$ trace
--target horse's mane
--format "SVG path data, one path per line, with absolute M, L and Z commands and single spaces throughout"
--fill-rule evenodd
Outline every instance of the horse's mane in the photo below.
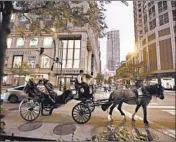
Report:
M 157 87 L 156 89 L 157 84 L 152 85 L 144 86 L 144 87 L 149 93 L 149 94 L 153 95 L 151 94 L 156 94 L 157 89 L 156 91 Z

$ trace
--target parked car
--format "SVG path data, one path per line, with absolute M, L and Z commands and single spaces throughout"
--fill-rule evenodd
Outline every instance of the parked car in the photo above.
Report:
M 3 101 L 6 101 L 4 102 L 8 101 L 12 103 L 16 103 L 21 101 L 22 100 L 27 97 L 27 95 L 23 90 L 25 86 L 26 85 L 22 85 L 20 86 L 19 86 L 12 88 L 7 89 L 6 92 L 1 94 L 1 99 L 3 99 Z

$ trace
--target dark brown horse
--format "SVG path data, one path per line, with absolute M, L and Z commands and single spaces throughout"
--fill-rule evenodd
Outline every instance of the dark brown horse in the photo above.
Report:
M 106 110 L 110 107 L 109 115 L 108 116 L 108 120 L 112 121 L 112 113 L 114 108 L 118 105 L 118 110 L 119 110 L 121 114 L 125 119 L 125 115 L 124 113 L 121 109 L 123 103 L 131 104 L 135 105 L 135 104 L 137 105 L 134 113 L 132 117 L 132 120 L 134 120 L 134 117 L 137 112 L 141 106 L 143 107 L 144 119 L 144 123 L 147 124 L 148 124 L 147 117 L 147 106 L 151 100 L 152 98 L 152 96 L 156 96 L 163 100 L 164 98 L 164 88 L 160 85 L 162 84 L 155 84 L 157 85 L 144 86 L 140 88 L 137 90 L 137 94 L 136 95 L 135 90 L 124 89 L 120 89 L 116 90 L 110 94 L 109 98 L 109 102 L 106 102 L 108 103 L 102 105 L 102 110 Z

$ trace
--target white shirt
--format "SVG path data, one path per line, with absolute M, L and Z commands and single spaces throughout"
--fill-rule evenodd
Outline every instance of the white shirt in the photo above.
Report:
M 82 83 L 82 75 L 78 75 L 77 78 L 78 83 Z

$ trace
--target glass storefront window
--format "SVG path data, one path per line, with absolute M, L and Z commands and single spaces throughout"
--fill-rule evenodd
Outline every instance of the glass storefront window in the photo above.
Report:
M 75 49 L 74 58 L 75 59 L 79 59 L 80 57 L 80 49 Z
M 67 67 L 65 68 L 72 68 L 72 66 L 73 60 L 67 60 Z
M 73 48 L 73 40 L 68 40 L 68 48 Z
M 67 39 L 61 40 L 61 41 L 63 45 L 63 49 L 62 48 L 59 50 L 63 50 L 63 58 L 61 57 L 63 60 L 64 58 L 63 69 L 64 67 L 67 68 L 79 68 L 80 51 L 81 41 L 82 40 L 75 40 L 73 39 L 75 38 L 71 39 L 65 40 Z M 66 61 L 66 65 L 65 63 Z
M 61 58 L 66 59 L 66 49 L 63 49 L 63 57 Z
M 24 39 L 22 38 L 18 38 L 16 44 L 16 48 L 23 48 L 24 46 Z
M 80 48 L 81 41 L 79 40 L 75 40 L 75 48 Z
M 73 59 L 73 49 L 68 49 L 68 54 L 67 59 Z
M 65 49 L 67 48 L 67 40 L 62 40 L 64 50 Z
M 22 64 L 23 56 L 13 56 L 13 68 L 19 68 Z
M 37 48 L 38 42 L 38 38 L 34 38 L 30 40 L 30 48 Z
M 41 59 L 41 68 L 49 68 L 50 66 L 50 59 L 46 56 L 42 56 Z
M 53 40 L 53 38 L 51 37 L 44 37 L 43 47 L 46 48 L 52 48 Z
M 79 60 L 74 60 L 74 63 L 73 68 L 79 68 Z
M 8 38 L 7 41 L 7 48 L 11 48 L 12 38 Z
M 28 63 L 30 68 L 35 68 L 36 57 L 32 56 L 30 57 L 28 57 Z

